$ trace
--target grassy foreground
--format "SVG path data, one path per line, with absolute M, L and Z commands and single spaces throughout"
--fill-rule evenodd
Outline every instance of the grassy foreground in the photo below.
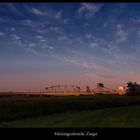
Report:
M 62 128 L 66 128 L 70 127 L 75 128 L 84 127 L 84 128 L 88 127 L 93 128 L 115 128 L 120 127 L 124 128 L 128 127 L 133 128 L 140 128 L 140 106 L 127 106 L 129 107 L 124 107 L 112 108 L 97 110 L 91 111 L 71 112 L 58 114 L 41 117 L 32 119 L 27 119 L 20 121 L 8 122 L 4 122 L 0 124 L 0 127 L 23 127 L 32 127 L 30 128 L 37 127 L 46 127 L 53 128 L 57 127 Z
M 131 120 L 131 118 L 134 124 L 135 122 L 138 127 L 140 126 L 139 119 L 140 117 L 139 117 L 133 116 L 137 118 L 132 119 L 131 115 L 139 114 L 137 115 L 139 116 L 140 96 L 124 96 L 116 95 L 104 96 L 100 95 L 102 96 L 82 96 L 52 97 L 45 97 L 47 96 L 42 97 L 38 96 L 28 97 L 16 96 L 8 97 L 4 97 L 0 98 L 0 127 L 2 127 L 15 121 L 20 120 L 25 120 L 25 124 L 29 124 L 31 125 L 27 125 L 33 127 L 32 123 L 32 120 L 34 120 L 33 123 L 34 125 L 34 122 L 38 122 L 37 127 L 40 125 L 46 127 L 59 127 L 75 127 L 79 126 L 84 127 L 91 127 L 89 126 L 96 127 L 101 125 L 98 125 L 104 121 L 104 125 L 107 121 L 108 122 L 112 123 L 113 128 L 116 120 L 119 127 L 129 118 L 129 120 L 132 124 Z M 112 113 L 113 111 L 117 111 L 115 117 L 113 122 L 110 122 L 111 118 L 113 119 L 113 117 L 107 118 L 110 116 L 114 115 L 115 113 L 111 114 L 108 112 Z M 122 123 L 121 124 L 117 121 L 122 114 L 123 117 L 125 113 L 126 115 L 125 119 L 118 121 Z M 40 120 L 40 117 L 44 117 L 42 116 L 48 116 L 46 117 Z M 31 120 L 31 123 L 27 121 L 27 123 L 26 122 L 27 119 Z M 120 109 L 117 112 L 118 107 L 122 107 Z M 64 122 L 64 126 L 63 123 L 59 124 L 60 122 Z M 129 109 L 123 107 L 128 107 L 129 105 Z M 128 126 L 125 123 L 124 126 Z M 109 124 L 106 125 L 109 126 Z M 54 122 L 59 122 L 57 123 Z

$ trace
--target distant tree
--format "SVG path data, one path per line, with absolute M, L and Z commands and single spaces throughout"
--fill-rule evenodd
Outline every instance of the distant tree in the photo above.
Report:
M 97 87 L 104 87 L 104 84 L 102 83 L 97 83 Z
M 81 89 L 80 88 L 80 87 L 77 87 L 78 91 L 79 93 Z
M 127 85 L 127 90 L 126 94 L 129 95 L 140 95 L 140 85 L 135 82 L 134 83 L 132 82 L 128 82 Z
M 132 95 L 134 91 L 133 82 L 128 82 L 127 85 L 127 90 L 126 94 L 128 95 Z
M 87 93 L 90 93 L 90 87 L 88 85 L 86 88 Z

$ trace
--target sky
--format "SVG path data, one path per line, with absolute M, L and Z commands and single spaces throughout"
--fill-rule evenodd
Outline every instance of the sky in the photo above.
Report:
M 77 85 L 84 89 L 87 86 L 94 88 L 98 82 L 103 82 L 105 87 L 115 88 L 121 85 L 126 85 L 127 82 L 132 81 L 140 82 L 140 38 L 140 3 L 0 3 L 0 91 L 32 91 L 42 90 L 44 87 L 61 84 L 68 85 Z

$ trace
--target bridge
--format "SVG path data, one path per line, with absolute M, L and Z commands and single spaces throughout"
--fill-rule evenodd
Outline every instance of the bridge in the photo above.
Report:
M 113 89 L 105 87 L 97 87 L 92 90 L 91 91 L 92 94 L 101 94 L 108 95 L 113 94 Z
M 50 86 L 43 89 L 45 89 L 43 93 L 50 95 L 83 95 L 81 94 L 88 95 L 98 95 L 103 94 L 103 95 L 118 94 L 125 94 L 125 91 L 114 90 L 110 88 L 104 87 L 100 87 L 98 86 L 93 89 L 88 90 L 90 91 L 85 90 L 81 90 L 79 86 L 71 85 L 52 85 L 54 86 Z
M 68 94 L 78 95 L 79 94 L 81 90 L 79 86 L 71 85 L 53 85 L 55 86 L 46 87 L 45 89 L 45 93 L 50 94 L 62 94 L 65 95 L 63 94 L 70 95 Z

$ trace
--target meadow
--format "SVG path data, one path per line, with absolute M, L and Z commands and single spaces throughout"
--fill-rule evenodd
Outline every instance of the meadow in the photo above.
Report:
M 140 106 L 140 96 L 113 95 L 103 96 L 105 95 L 89 96 L 62 96 L 58 97 L 52 96 L 40 96 L 34 95 L 36 96 L 10 96 L 12 97 L 6 96 L 2 96 L 0 99 L 0 127 L 50 127 L 48 128 L 57 127 L 113 127 L 140 127 L 140 112 L 139 114 Z

